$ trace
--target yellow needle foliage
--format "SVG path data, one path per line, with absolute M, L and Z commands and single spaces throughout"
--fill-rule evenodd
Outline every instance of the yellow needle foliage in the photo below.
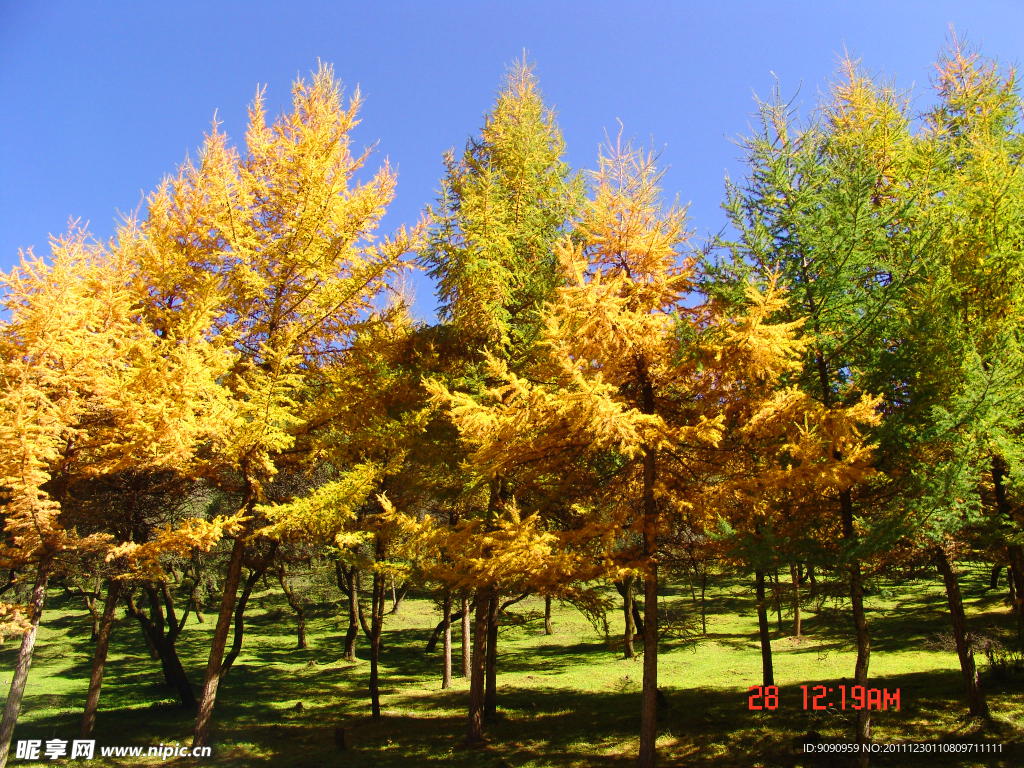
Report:
M 210 302 L 216 310 L 214 332 L 232 345 L 238 357 L 222 381 L 229 392 L 233 411 L 217 461 L 228 474 L 241 469 L 253 501 L 260 497 L 262 485 L 277 472 L 280 453 L 293 450 L 311 415 L 323 422 L 322 404 L 303 395 L 303 387 L 341 359 L 358 330 L 375 321 L 377 297 L 403 263 L 400 257 L 414 245 L 416 234 L 401 230 L 394 238 L 380 238 L 374 233 L 394 193 L 396 175 L 387 163 L 366 183 L 353 182 L 369 153 L 353 154 L 350 137 L 361 102 L 358 90 L 346 106 L 330 67 L 321 67 L 310 82 L 298 81 L 293 88 L 293 109 L 268 124 L 260 92 L 250 109 L 245 155 L 239 154 L 215 126 L 201 150 L 198 163 L 188 162 L 149 199 L 149 218 L 140 225 L 137 247 L 147 271 L 162 276 L 151 284 L 147 312 L 157 328 L 171 315 L 190 312 Z
M 235 356 L 208 332 L 211 315 L 202 308 L 190 314 L 186 323 L 165 326 L 156 333 L 139 312 L 145 297 L 131 247 L 91 245 L 80 231 L 52 243 L 52 257 L 48 262 L 28 254 L 14 270 L 0 278 L 4 306 L 9 318 L 0 328 L 2 394 L 0 398 L 0 482 L 7 490 L 9 502 L 5 510 L 6 547 L 1 558 L 8 567 L 29 565 L 36 570 L 38 582 L 44 583 L 55 559 L 69 549 L 108 550 L 112 536 L 102 530 L 83 539 L 61 519 L 69 487 L 78 481 L 123 471 L 194 470 L 196 449 L 218 441 L 229 412 L 220 380 Z M 213 545 L 231 520 L 193 521 L 148 546 L 149 571 L 169 536 L 181 547 Z M 17 609 L 7 607 L 3 632 L 28 630 Z M 122 234 L 129 243 L 133 235 L 129 226 Z
M 12 489 L 6 529 L 16 549 L 26 558 L 44 552 L 52 553 L 65 545 L 67 536 L 58 519 L 62 495 L 73 480 L 126 469 L 185 468 L 192 460 L 197 444 L 216 438 L 222 427 L 226 404 L 217 381 L 230 365 L 231 356 L 204 336 L 200 326 L 170 328 L 165 335 L 157 335 L 139 319 L 134 264 L 124 251 L 88 244 L 82 232 L 54 242 L 51 263 L 30 256 L 0 281 L 9 318 L 1 330 L 3 391 L 0 407 L 0 464 L 4 485 Z
M 478 396 L 450 392 L 437 382 L 427 382 L 435 404 L 447 408 L 465 440 L 475 448 L 470 462 L 482 476 L 529 474 L 559 477 L 574 463 L 592 461 L 609 452 L 620 457 L 621 471 L 577 510 L 575 530 L 561 532 L 560 548 L 588 548 L 613 576 L 650 565 L 652 557 L 622 544 L 622 533 L 642 534 L 645 524 L 664 532 L 677 516 L 691 526 L 715 528 L 720 517 L 753 530 L 782 491 L 810 495 L 847 489 L 868 475 L 871 447 L 864 442 L 860 428 L 878 423 L 877 398 L 864 397 L 849 408 L 826 408 L 794 387 L 782 387 L 781 381 L 798 370 L 807 344 L 800 336 L 803 321 L 773 322 L 787 302 L 773 282 L 762 291 L 748 285 L 742 313 L 728 316 L 712 301 L 699 305 L 692 301 L 694 263 L 680 254 L 686 235 L 682 209 L 661 210 L 654 158 L 617 144 L 594 176 L 594 191 L 573 238 L 565 238 L 557 248 L 566 282 L 544 314 L 542 363 L 520 376 L 495 356 L 487 359 L 489 379 L 495 383 Z M 652 519 L 640 513 L 637 500 L 650 493 L 659 512 Z M 643 456 L 657 452 L 656 481 L 644 477 Z M 456 553 L 471 549 L 468 539 L 454 548 Z M 577 574 L 598 572 L 577 564 Z
M 472 589 L 482 586 L 494 586 L 501 592 L 563 587 L 574 578 L 578 578 L 580 565 L 573 553 L 565 548 L 563 537 L 544 529 L 543 522 L 537 513 L 523 517 L 514 501 L 489 524 L 481 519 L 466 519 L 453 526 L 445 525 L 432 516 L 417 517 L 399 512 L 385 496 L 379 498 L 384 510 L 380 524 L 388 527 L 394 540 L 402 542 L 396 551 L 413 563 L 419 573 L 443 583 L 450 589 Z
M 561 535 L 559 554 L 577 552 L 575 569 L 562 573 L 562 580 L 596 577 L 602 570 L 614 578 L 643 572 L 646 605 L 656 605 L 660 534 L 667 533 L 681 507 L 692 509 L 709 488 L 727 481 L 719 455 L 727 430 L 756 413 L 781 374 L 792 368 L 803 347 L 796 337 L 801 323 L 771 324 L 768 319 L 781 304 L 773 285 L 764 293 L 749 291 L 747 311 L 736 317 L 725 316 L 713 303 L 694 303 L 695 260 L 686 254 L 685 209 L 663 206 L 655 158 L 618 141 L 602 156 L 574 236 L 566 237 L 555 248 L 565 282 L 544 310 L 537 365 L 520 376 L 492 357 L 488 363 L 495 382 L 478 398 L 452 393 L 439 383 L 430 384 L 435 404 L 447 408 L 465 440 L 476 448 L 470 459 L 479 475 L 557 478 L 604 464 L 604 478 L 592 482 L 591 498 L 580 500 Z M 646 618 L 643 724 L 641 730 L 641 765 L 653 761 L 658 618 L 650 609 Z M 521 529 L 519 539 L 482 551 L 484 564 L 492 560 L 522 579 L 545 571 L 527 558 L 502 558 L 503 552 L 529 549 L 530 529 Z M 467 557 L 461 567 L 473 568 L 475 561 Z
M 0 602 L 0 645 L 7 636 L 20 636 L 31 629 L 30 609 L 25 606 Z

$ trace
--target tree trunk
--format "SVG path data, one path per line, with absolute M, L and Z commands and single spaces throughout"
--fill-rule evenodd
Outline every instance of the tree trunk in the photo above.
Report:
M 195 615 L 198 623 L 205 623 L 202 613 L 201 592 L 200 588 L 202 579 L 202 573 L 201 560 L 198 551 L 194 550 L 191 561 L 191 565 L 193 576 L 193 585 L 190 594 L 194 608 Z
M 357 603 L 358 620 L 368 641 L 372 639 L 372 632 L 370 624 L 367 621 L 361 603 Z M 372 586 L 371 587 L 371 597 L 373 593 Z M 371 620 L 372 618 L 372 611 L 371 613 Z
M 855 626 L 858 652 L 855 668 L 854 684 L 867 688 L 870 656 L 870 638 L 863 599 L 863 587 L 861 570 L 859 561 L 854 552 L 849 568 L 851 603 Z M 856 537 L 853 522 L 853 513 L 852 496 L 848 489 L 839 493 L 844 537 L 848 544 L 854 544 Z M 857 711 L 856 720 L 856 740 L 862 750 L 871 742 L 871 711 L 865 708 Z M 863 752 L 857 763 L 861 766 L 868 766 L 868 755 Z
M 498 627 L 498 618 L 499 596 L 496 588 L 492 587 L 489 589 L 488 610 L 487 644 L 486 651 L 486 674 L 484 708 L 484 717 L 492 717 L 496 715 L 496 662 Z
M 246 537 L 251 533 L 252 517 L 243 529 L 235 538 L 223 587 L 223 594 L 217 624 L 213 635 L 210 654 L 194 732 L 193 748 L 209 746 L 211 721 L 220 679 L 220 674 L 228 633 L 231 627 L 233 613 L 239 584 L 240 585 Z M 250 490 L 250 497 L 244 507 L 251 516 L 255 498 L 254 493 Z
M 434 652 L 439 641 L 441 641 L 444 623 L 442 619 L 435 626 L 425 647 L 425 653 L 429 654 Z M 470 632 L 468 628 L 471 622 L 468 617 L 472 615 L 472 611 L 475 601 L 468 601 L 467 609 L 451 615 L 451 622 L 466 618 L 466 627 L 467 648 L 469 647 L 470 639 L 469 641 Z M 527 591 L 514 598 L 511 598 L 499 604 L 498 611 L 499 615 L 503 613 L 512 605 L 519 602 L 529 596 L 530 592 Z M 471 655 L 467 653 L 467 657 Z M 469 676 L 468 672 L 465 676 Z
M 706 570 L 701 573 L 701 596 L 700 600 L 701 608 L 702 635 L 707 635 L 706 610 L 706 600 L 707 578 L 707 572 Z
M 17 570 L 14 568 L 9 568 L 8 575 L 6 583 L 0 588 L 0 597 L 9 590 L 13 589 L 16 585 Z
M 84 599 L 92 621 L 91 637 L 91 641 L 96 642 L 98 639 L 101 621 L 101 615 L 97 608 L 96 602 L 97 598 L 95 595 L 83 594 Z M 98 592 L 100 587 L 99 583 L 96 584 L 96 592 Z
M 394 600 L 393 606 L 390 612 L 391 615 L 398 615 L 404 600 L 411 587 L 412 581 L 408 578 L 399 590 Z M 394 587 L 393 589 L 393 598 L 394 596 Z
M 1021 590 L 1024 585 L 1024 548 L 1016 544 L 1011 544 L 1006 547 L 1009 558 L 1009 565 L 1012 599 L 1018 622 L 1018 643 L 1024 649 L 1024 595 Z M 998 455 L 992 458 L 992 475 L 997 507 L 1004 520 L 1008 522 L 1014 521 L 1010 500 L 1007 496 L 1005 487 L 1006 469 L 1005 461 Z
M 970 714 L 976 717 L 989 718 L 989 710 L 980 683 L 973 655 L 972 639 L 967 627 L 963 604 L 957 578 L 944 550 L 941 545 L 934 548 L 933 557 L 938 570 L 944 581 L 953 627 L 953 631 L 965 686 Z
M 7 762 L 11 739 L 19 716 L 32 660 L 37 631 L 43 608 L 48 577 L 49 561 L 39 564 L 39 569 L 32 593 L 31 604 L 32 613 L 30 629 L 23 635 L 18 655 L 16 659 L 10 688 L 0 720 L 0 768 L 4 768 Z
M 149 616 L 137 609 L 129 594 L 128 607 L 131 614 L 137 619 L 150 646 L 154 649 L 159 660 L 165 682 L 168 686 L 177 690 L 182 708 L 190 709 L 195 707 L 196 701 L 192 686 L 177 654 L 175 644 L 191 609 L 191 600 L 188 604 L 180 622 L 176 616 L 173 598 L 165 582 L 160 581 L 161 591 L 159 593 L 155 584 L 150 582 L 144 584 L 143 589 L 149 604 Z M 160 605 L 162 591 L 164 605 Z
M 379 719 L 381 715 L 379 685 L 379 664 L 380 642 L 384 606 L 386 595 L 386 586 L 384 576 L 376 570 L 373 576 L 373 592 L 371 604 L 370 675 L 369 688 L 371 700 L 372 719 Z M 381 547 L 378 542 L 378 560 L 382 559 Z
M 645 626 L 642 612 L 635 595 L 632 596 L 633 612 L 633 617 L 635 629 L 635 636 L 645 636 Z M 644 606 L 644 610 L 646 610 L 646 606 Z
M 487 622 L 488 608 L 487 590 L 482 587 L 477 590 L 473 645 L 468 725 L 467 744 L 472 747 L 480 746 L 484 743 L 483 730 L 483 714 L 485 663 L 488 621 Z
M 657 539 L 657 509 L 654 491 L 656 478 L 655 449 L 647 446 L 644 453 L 644 499 L 643 542 L 647 563 L 647 571 L 644 576 L 644 647 L 642 705 L 638 764 L 639 768 L 654 768 L 656 757 L 657 720 L 658 614 L 657 596 L 658 586 Z M 648 383 L 644 388 L 645 412 L 653 412 L 653 392 Z
M 551 618 L 552 599 L 550 595 L 545 595 L 545 635 L 553 635 L 553 628 Z
M 279 582 L 286 597 L 288 604 L 296 614 L 297 622 L 297 649 L 302 650 L 307 648 L 305 612 L 301 601 L 287 583 L 287 576 L 283 563 L 278 570 L 278 574 Z
M 435 626 L 425 647 L 425 653 L 429 654 L 435 651 L 438 643 L 442 640 L 445 622 L 443 618 Z M 450 615 L 449 622 L 453 622 L 460 619 L 463 614 L 459 613 Z
M 1024 593 L 1021 588 L 1024 584 L 1024 549 L 1019 545 L 1012 545 L 1007 548 L 1010 559 L 1010 566 L 1011 578 L 1009 579 L 1014 611 L 1016 612 L 1018 623 L 1018 644 L 1024 649 Z
M 470 620 L 469 616 L 470 612 L 470 601 L 467 594 L 463 594 L 462 601 L 461 629 L 462 631 L 462 654 L 461 658 L 462 666 L 462 676 L 469 679 L 471 675 L 471 653 Z
M 344 658 L 351 662 L 356 662 L 356 645 L 359 632 L 358 579 L 358 571 L 354 565 L 345 574 L 349 590 L 348 596 L 349 600 L 349 624 L 345 638 Z
M 297 649 L 303 650 L 308 648 L 306 632 L 306 624 L 305 620 L 304 609 L 299 608 L 297 611 Z
M 634 638 L 636 631 L 636 625 L 634 619 L 634 613 L 635 609 L 633 597 L 633 588 L 634 576 L 629 576 L 615 584 L 623 600 L 624 628 L 624 659 L 631 659 L 635 657 Z
M 793 607 L 794 613 L 793 632 L 794 636 L 798 641 L 801 637 L 801 609 L 800 580 L 797 566 L 794 564 L 790 566 L 793 595 Z
M 657 715 L 657 667 L 658 641 L 657 598 L 657 567 L 655 563 L 644 579 L 645 609 L 643 680 L 640 742 L 638 766 L 642 768 L 653 768 L 656 756 Z
M 130 591 L 127 597 L 128 610 L 137 620 L 140 630 L 142 636 L 151 660 L 155 661 L 160 659 L 159 651 L 146 627 L 144 615 L 137 609 L 134 603 L 133 596 Z
M 81 739 L 87 739 L 91 738 L 99 703 L 103 676 L 110 638 L 112 633 L 114 614 L 122 586 L 120 581 L 112 579 L 108 587 L 108 592 L 100 622 L 88 692 L 85 705 L 81 729 Z
M 232 646 L 224 660 L 219 674 L 222 681 L 227 674 L 240 653 L 242 647 L 244 635 L 244 614 L 248 600 L 256 584 L 266 570 L 253 570 L 244 585 L 234 613 L 234 632 Z
M 781 606 L 782 600 L 780 580 L 778 570 L 776 567 L 773 573 L 773 601 L 777 616 L 777 628 L 780 633 L 783 631 L 783 620 Z
M 451 608 L 452 600 L 450 591 L 446 589 L 444 594 L 443 611 L 443 639 L 444 637 L 443 650 L 442 689 L 447 689 L 451 687 L 452 673 L 452 648 L 451 625 Z
M 999 578 L 1003 565 L 998 563 L 991 568 L 989 589 L 996 589 L 998 586 Z
M 765 588 L 765 573 L 763 569 L 755 569 L 757 607 L 762 663 L 762 686 L 774 686 L 772 654 L 770 639 L 770 632 L 768 621 Z
M 169 685 L 177 690 L 180 704 L 183 709 L 193 709 L 196 705 L 196 698 L 190 681 L 177 653 L 174 640 L 166 636 L 159 641 L 158 647 L 165 679 Z

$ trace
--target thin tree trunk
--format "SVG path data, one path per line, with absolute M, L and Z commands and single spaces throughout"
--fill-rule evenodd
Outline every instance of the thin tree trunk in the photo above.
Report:
M 656 756 L 657 717 L 657 666 L 658 643 L 657 596 L 658 584 L 656 563 L 644 579 L 645 611 L 643 678 L 640 742 L 638 764 L 639 768 L 653 768 Z
M 1024 595 L 1021 590 L 1024 585 L 1024 549 L 1019 545 L 1011 544 L 1006 547 L 1009 559 L 1010 592 L 1018 622 L 1018 643 L 1024 648 Z M 1007 472 L 1005 463 L 1000 456 L 993 456 L 991 470 L 997 507 L 1003 519 L 1009 522 L 1013 520 L 1012 510 L 1010 501 L 1006 493 L 1005 482 Z
M 462 654 L 461 658 L 462 666 L 462 676 L 468 679 L 471 675 L 471 645 L 470 620 L 469 616 L 470 612 L 470 601 L 468 595 L 464 593 L 462 599 L 462 612 L 461 619 L 462 641 Z
M 191 597 L 196 617 L 198 623 L 205 623 L 202 613 L 203 608 L 200 597 L 201 573 L 201 560 L 197 551 L 193 550 L 191 564 L 193 575 L 193 585 L 191 591 Z
M 487 629 L 488 601 L 485 588 L 481 587 L 477 590 L 472 659 L 467 744 L 472 747 L 480 746 L 484 743 L 483 728 L 483 711 L 486 645 L 487 641 Z
M 656 755 L 658 688 L 658 605 L 657 601 L 658 583 L 658 545 L 657 541 L 658 525 L 658 508 L 655 496 L 656 472 L 656 447 L 648 445 L 644 447 L 643 460 L 643 547 L 647 569 L 644 575 L 644 647 L 641 719 L 638 759 L 638 768 L 654 768 Z M 655 408 L 653 387 L 649 379 L 645 360 L 637 359 L 637 372 L 642 394 L 641 411 L 646 414 L 654 414 Z
M 372 639 L 372 632 L 370 624 L 367 621 L 361 603 L 357 603 L 358 620 L 368 641 Z M 371 597 L 373 593 L 372 586 L 371 587 Z M 372 609 L 371 611 L 371 620 L 372 618 Z
M 848 567 L 852 611 L 855 625 L 858 652 L 855 668 L 854 684 L 867 687 L 870 656 L 870 639 L 863 600 L 863 587 L 860 563 L 855 552 L 851 554 L 851 561 Z M 870 741 L 871 713 L 865 708 L 857 711 L 856 719 L 855 736 L 860 752 L 857 762 L 860 768 L 868 768 L 870 755 L 864 750 Z M 843 536 L 848 548 L 856 544 L 856 534 L 853 523 L 853 506 L 851 490 L 847 488 L 839 492 L 840 507 Z M 819 349 L 815 355 L 822 391 L 823 403 L 827 409 L 832 407 L 832 392 L 827 362 Z M 840 451 L 833 447 L 833 459 L 841 459 Z M 816 587 L 812 576 L 812 585 Z
M 97 609 L 96 602 L 96 598 L 92 596 L 86 595 L 84 599 L 92 621 L 91 641 L 96 642 L 100 631 L 101 615 Z
M 10 568 L 8 572 L 7 582 L 0 588 L 0 597 L 9 590 L 13 589 L 16 585 L 16 578 L 17 572 L 15 568 Z
M 705 570 L 701 576 L 701 611 L 702 635 L 707 635 L 706 610 L 706 600 L 707 578 L 707 571 Z
M 0 768 L 4 768 L 7 762 L 11 740 L 20 712 L 32 660 L 37 631 L 43 608 L 49 569 L 49 562 L 39 564 L 39 569 L 32 593 L 31 604 L 32 613 L 30 628 L 22 637 L 21 645 L 15 663 L 11 685 L 0 720 Z
M 129 591 L 126 602 L 129 614 L 135 617 L 138 623 L 141 634 L 151 659 L 155 661 L 160 659 L 159 651 L 146 627 L 144 615 L 136 607 L 132 593 Z
M 768 623 L 765 589 L 765 573 L 763 569 L 755 569 L 755 577 L 758 621 L 762 663 L 762 686 L 774 686 L 773 664 L 770 640 L 770 631 Z
M 989 589 L 997 589 L 999 578 L 1003 565 L 997 563 L 991 568 Z
M 944 581 L 953 627 L 954 637 L 964 680 L 969 709 L 972 716 L 984 718 L 989 718 L 989 709 L 980 682 L 974 659 L 970 634 L 967 627 L 963 604 L 957 578 L 944 550 L 941 545 L 934 548 L 933 557 L 937 567 Z
M 452 648 L 451 625 L 451 608 L 452 600 L 450 590 L 445 590 L 443 605 L 443 639 L 444 637 L 443 650 L 442 689 L 447 689 L 451 687 L 452 673 Z
M 851 603 L 855 626 L 858 652 L 855 668 L 854 684 L 867 688 L 871 644 L 863 597 L 863 587 L 860 563 L 854 555 L 849 566 Z M 839 493 L 844 537 L 849 544 L 855 543 L 856 535 L 853 526 L 853 514 L 852 495 L 848 489 Z M 856 740 L 862 750 L 871 742 L 871 711 L 865 708 L 857 711 L 856 720 Z M 868 755 L 863 751 L 858 761 L 861 767 L 868 766 Z
M 425 653 L 429 654 L 434 652 L 438 644 L 442 639 L 444 628 L 444 619 L 441 619 L 435 626 L 425 647 Z M 462 618 L 462 612 L 455 614 L 451 614 L 449 621 L 453 622 Z
M 1013 607 L 1018 619 L 1018 643 L 1024 649 L 1024 593 L 1021 588 L 1024 584 L 1024 549 L 1019 545 L 1012 545 L 1007 548 L 1010 559 L 1010 568 L 1011 576 L 1009 580 Z
M 345 639 L 345 645 L 344 658 L 351 662 L 356 662 L 356 646 L 359 630 L 358 581 L 358 571 L 354 565 L 345 575 L 349 590 L 349 624 Z
M 551 618 L 552 599 L 550 595 L 545 595 L 545 635 L 549 636 L 554 634 Z
M 793 632 L 794 636 L 798 641 L 801 637 L 802 628 L 801 625 L 801 609 L 800 580 L 798 570 L 796 564 L 791 564 L 790 569 L 793 594 L 793 605 L 794 615 Z
M 634 619 L 634 611 L 633 588 L 634 576 L 629 576 L 615 584 L 623 600 L 624 628 L 624 658 L 631 659 L 635 657 L 634 638 L 636 631 L 636 625 Z
M 411 579 L 407 579 L 399 590 L 398 589 L 397 597 L 390 612 L 391 615 L 397 615 L 399 612 L 406 596 L 410 589 L 412 583 Z
M 222 681 L 227 674 L 240 653 L 244 637 L 244 614 L 248 600 L 256 584 L 266 570 L 253 570 L 245 583 L 234 612 L 234 632 L 232 646 L 224 660 L 219 674 Z
M 252 517 L 243 530 L 235 538 L 223 587 L 223 594 L 217 624 L 212 638 L 211 647 L 194 733 L 193 748 L 210 746 L 210 726 L 217 693 L 227 636 L 230 631 L 237 593 L 241 577 L 246 538 L 251 531 Z M 252 507 L 256 499 L 251 489 L 248 494 L 250 497 L 244 506 L 248 514 L 252 514 Z
M 369 688 L 371 702 L 372 718 L 379 719 L 381 715 L 379 684 L 379 656 L 383 614 L 386 591 L 385 579 L 381 573 L 375 570 L 373 578 L 373 592 L 371 614 L 370 663 L 371 661 Z M 378 544 L 378 560 L 382 559 L 383 555 L 379 541 Z
M 818 586 L 813 565 L 808 565 L 806 571 L 806 581 L 809 583 L 808 598 L 812 603 L 817 599 L 818 593 Z
M 644 454 L 644 518 L 643 543 L 648 565 L 644 578 L 644 646 L 642 702 L 638 768 L 654 768 L 656 757 L 657 720 L 658 620 L 657 594 L 658 588 L 657 539 L 657 509 L 654 491 L 656 477 L 655 448 L 647 447 Z M 653 392 L 647 383 L 644 388 L 645 412 L 653 413 Z
M 780 633 L 783 631 L 783 619 L 781 607 L 782 600 L 781 587 L 778 569 L 776 567 L 773 572 L 773 601 L 777 616 L 777 628 Z
M 119 580 L 111 579 L 98 632 L 89 687 L 86 700 L 81 728 L 81 739 L 87 739 L 91 738 L 99 703 L 106 659 L 113 627 L 113 619 L 122 584 Z
M 495 587 L 490 587 L 489 591 L 488 610 L 488 628 L 486 655 L 486 673 L 484 707 L 484 717 L 492 717 L 496 715 L 496 664 L 498 625 L 498 618 L 499 596 Z
M 278 574 L 279 582 L 289 605 L 296 614 L 297 622 L 297 649 L 302 650 L 307 648 L 305 612 L 300 600 L 295 593 L 287 583 L 287 577 L 283 563 L 278 570 Z
M 429 654 L 434 652 L 438 643 L 441 641 L 444 621 L 440 620 L 435 626 L 425 647 L 425 653 Z M 530 592 L 525 592 L 514 598 L 511 598 L 499 604 L 498 611 L 499 615 L 503 613 L 512 605 L 519 602 L 529 596 Z M 451 621 L 454 622 L 461 619 L 465 616 L 471 616 L 473 603 L 471 600 L 467 612 L 460 611 L 459 613 L 452 614 Z M 467 624 L 472 622 L 467 618 Z

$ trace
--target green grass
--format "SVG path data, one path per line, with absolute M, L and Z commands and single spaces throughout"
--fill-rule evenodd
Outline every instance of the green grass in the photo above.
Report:
M 330 605 L 311 612 L 308 650 L 295 651 L 294 618 L 280 594 L 270 590 L 253 595 L 244 650 L 218 694 L 211 765 L 246 766 L 387 768 L 391 766 L 630 766 L 635 762 L 642 660 L 621 660 L 621 613 L 609 613 L 611 643 L 572 608 L 556 604 L 554 636 L 544 636 L 541 600 L 526 600 L 510 609 L 515 620 L 502 628 L 499 641 L 498 718 L 485 726 L 489 744 L 479 751 L 463 748 L 468 683 L 458 677 L 449 691 L 440 691 L 440 651 L 427 656 L 423 649 L 438 616 L 431 600 L 410 595 L 398 616 L 388 616 L 382 660 L 383 718 L 369 719 L 367 648 L 362 636 L 357 664 L 340 660 L 346 620 Z M 805 610 L 803 642 L 773 631 L 774 667 L 782 698 L 776 711 L 749 712 L 747 688 L 760 682 L 761 668 L 754 603 L 744 582 L 721 578 L 710 593 L 708 634 L 693 643 L 667 641 L 659 658 L 660 685 L 671 706 L 659 719 L 659 763 L 668 766 L 828 766 L 844 764 L 830 755 L 815 761 L 793 749 L 793 739 L 813 729 L 828 739 L 849 739 L 852 712 L 803 712 L 801 684 L 839 685 L 852 675 L 855 655 L 848 609 Z M 994 718 L 988 725 L 967 719 L 956 654 L 936 646 L 935 636 L 949 631 L 942 587 L 938 580 L 891 587 L 869 598 L 872 687 L 900 688 L 902 710 L 874 713 L 875 741 L 984 741 L 1004 744 L 1002 754 L 959 758 L 931 755 L 917 761 L 909 755 L 873 757 L 872 765 L 1024 766 L 1024 680 L 983 678 Z M 193 713 L 180 710 L 133 622 L 117 620 L 95 734 L 98 745 L 190 743 Z M 82 604 L 53 593 L 47 607 L 16 739 L 76 738 L 91 660 L 90 622 Z M 985 573 L 968 571 L 962 578 L 972 630 L 1004 638 L 1012 637 L 1013 619 L 1000 594 L 983 593 Z M 214 616 L 207 614 L 202 625 L 191 619 L 179 643 L 180 656 L 196 687 L 201 683 Z M 0 686 L 8 687 L 16 646 L 9 641 L 0 650 Z M 193 764 L 191 760 L 99 760 L 91 765 Z M 667 589 L 667 604 L 688 607 L 689 590 Z M 334 727 L 345 726 L 348 750 L 335 750 Z

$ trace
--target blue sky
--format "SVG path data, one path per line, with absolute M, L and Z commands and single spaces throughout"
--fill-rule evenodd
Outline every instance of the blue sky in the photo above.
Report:
M 267 106 L 273 113 L 289 104 L 291 81 L 316 69 L 318 60 L 330 63 L 349 90 L 358 83 L 366 100 L 355 143 L 377 144 L 378 160 L 388 157 L 399 169 L 399 189 L 384 228 L 416 220 L 437 187 L 442 153 L 477 130 L 509 63 L 526 49 L 536 65 L 544 95 L 557 109 L 572 165 L 591 168 L 606 131 L 614 136 L 621 120 L 627 134 L 663 150 L 666 193 L 691 203 L 692 224 L 699 234 L 718 230 L 725 222 L 719 207 L 725 174 L 742 175 L 738 149 L 730 140 L 746 131 L 755 93 L 767 97 L 777 77 L 783 93 L 811 109 L 845 47 L 869 69 L 917 87 L 925 104 L 932 64 L 952 25 L 987 54 L 1017 63 L 1024 49 L 1024 3 L 1015 2 L 733 2 L 358 2 L 56 2 L 0 0 L 0 269 L 15 264 L 19 247 L 46 253 L 48 234 L 66 231 L 69 219 L 80 219 L 100 239 L 111 236 L 119 211 L 129 212 L 201 142 L 215 111 L 230 137 L 241 141 L 246 109 L 258 85 L 266 85 Z M 419 279 L 417 309 L 429 319 L 434 305 L 430 284 Z

